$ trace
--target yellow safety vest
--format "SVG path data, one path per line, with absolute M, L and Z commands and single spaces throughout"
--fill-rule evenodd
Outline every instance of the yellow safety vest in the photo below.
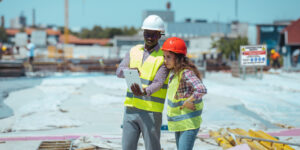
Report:
M 168 125 L 168 130 L 171 131 L 176 131 L 174 132 L 181 131 L 190 130 L 199 128 L 202 121 L 201 115 L 202 111 L 203 105 L 202 99 L 196 100 L 194 102 L 196 110 L 194 111 L 187 108 L 182 108 L 184 109 L 180 110 L 180 106 L 182 106 L 184 102 L 188 98 L 176 99 L 175 100 L 175 95 L 177 92 L 180 82 L 184 70 L 180 72 L 179 76 L 175 73 L 173 79 L 169 82 L 167 93 L 168 93 L 167 97 L 168 101 L 167 111 Z
M 130 68 L 138 68 L 141 74 L 140 76 L 143 88 L 147 87 L 151 84 L 154 79 L 157 72 L 161 65 L 163 65 L 164 60 L 163 55 L 163 51 L 161 50 L 156 51 L 154 50 L 144 62 L 143 64 L 142 62 L 144 50 L 144 46 L 142 45 L 137 45 L 130 50 Z M 167 89 L 167 85 L 168 79 L 166 79 L 162 88 L 150 96 L 136 96 L 127 89 L 127 94 L 124 105 L 127 106 L 132 107 L 136 107 L 136 108 L 148 111 L 157 112 L 162 112 L 164 107 L 164 105 Z

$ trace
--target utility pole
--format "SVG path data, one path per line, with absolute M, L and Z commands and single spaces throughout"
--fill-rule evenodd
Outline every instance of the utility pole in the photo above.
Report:
M 65 0 L 65 24 L 64 31 L 64 35 L 65 39 L 64 37 L 64 43 L 67 44 L 68 44 L 69 40 L 69 31 L 68 29 L 69 27 L 68 28 L 69 24 L 68 26 L 69 22 L 68 24 L 69 20 L 68 16 L 69 18 L 68 13 L 68 0 Z
M 237 22 L 238 20 L 238 0 L 235 0 L 235 16 Z
M 32 12 L 32 27 L 35 27 L 35 9 L 33 9 Z
M 1 27 L 4 28 L 5 24 L 4 16 L 1 16 Z

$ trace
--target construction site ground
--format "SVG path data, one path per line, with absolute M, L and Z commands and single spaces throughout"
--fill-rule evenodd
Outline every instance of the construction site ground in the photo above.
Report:
M 124 79 L 117 78 L 115 75 L 107 75 L 99 73 L 57 73 L 48 77 L 38 78 L 1 78 L 0 83 L 1 97 L 0 101 L 1 109 L 6 111 L 6 117 L 2 116 L 0 123 L 0 149 L 17 149 L 36 150 L 42 141 L 55 140 L 71 139 L 71 137 L 80 137 L 84 136 L 93 141 L 93 136 L 97 136 L 101 143 L 114 149 L 121 149 L 121 139 L 122 127 L 121 129 L 124 108 L 123 104 L 126 92 L 126 83 Z M 268 133 L 273 132 L 277 132 L 290 129 L 295 129 L 300 127 L 300 104 L 299 100 L 300 94 L 300 89 L 299 84 L 300 78 L 299 73 L 288 73 L 280 71 L 265 72 L 262 80 L 256 78 L 250 77 L 245 80 L 232 77 L 230 73 L 220 72 L 207 72 L 203 81 L 208 90 L 208 94 L 204 96 L 204 108 L 202 116 L 203 120 L 199 134 L 199 138 L 196 140 L 195 149 L 205 149 L 207 150 L 222 149 L 213 139 L 208 137 L 210 129 L 215 131 L 221 128 L 238 128 L 258 130 L 262 130 Z M 161 143 L 164 150 L 172 149 L 176 148 L 174 133 L 162 131 Z M 278 136 L 279 140 L 296 143 L 300 143 L 300 136 L 294 135 L 286 135 L 284 136 Z M 167 125 L 166 116 L 166 108 L 163 114 L 163 124 Z M 139 143 L 139 149 L 144 149 L 142 137 Z M 300 149 L 300 147 L 293 147 L 296 149 Z

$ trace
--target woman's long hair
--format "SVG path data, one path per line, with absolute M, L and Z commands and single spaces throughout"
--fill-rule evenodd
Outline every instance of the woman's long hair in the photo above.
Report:
M 179 77 L 179 75 L 182 70 L 187 69 L 192 70 L 201 81 L 201 74 L 197 68 L 194 64 L 194 63 L 189 60 L 189 58 L 188 58 L 183 54 L 172 53 L 175 54 L 175 63 L 174 70 L 173 68 L 175 75 L 176 73 Z

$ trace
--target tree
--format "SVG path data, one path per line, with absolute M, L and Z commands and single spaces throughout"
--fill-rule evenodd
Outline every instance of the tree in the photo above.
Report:
M 25 27 L 23 27 L 18 30 L 21 32 L 25 32 Z
M 90 32 L 90 36 L 94 38 L 101 38 L 104 37 L 100 34 L 104 31 L 103 30 L 101 26 L 94 26 L 92 30 Z
M 91 30 L 84 28 L 79 32 L 78 33 L 74 32 L 74 35 L 78 35 L 81 38 L 112 38 L 117 35 L 133 35 L 137 33 L 139 31 L 133 27 L 127 28 L 128 27 L 120 28 L 114 28 L 106 27 L 108 28 L 103 28 L 100 26 L 94 26 Z M 71 33 L 73 33 L 72 31 Z
M 7 42 L 7 36 L 6 31 L 4 27 L 0 27 L 0 42 Z
M 108 32 L 108 38 L 112 38 L 116 35 L 123 35 L 123 33 L 122 29 L 116 28 L 109 28 L 107 32 Z
M 217 48 L 222 54 L 226 56 L 226 58 L 233 57 L 234 60 L 237 60 L 240 52 L 240 46 L 243 45 L 247 45 L 249 44 L 248 39 L 247 37 L 242 37 L 238 36 L 240 37 L 234 38 L 223 37 L 217 41 L 213 43 L 212 44 L 212 48 Z
M 123 34 L 126 35 L 133 35 L 137 33 L 137 31 L 134 27 L 130 27 L 128 30 L 128 27 L 125 26 L 123 29 Z

